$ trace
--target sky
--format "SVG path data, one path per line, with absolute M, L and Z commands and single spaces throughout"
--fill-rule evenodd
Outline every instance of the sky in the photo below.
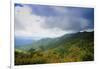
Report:
M 93 31 L 94 25 L 94 9 L 92 8 L 75 7 L 61 6 L 54 6 L 44 5 L 28 4 L 15 4 L 14 14 L 15 24 L 14 23 L 15 27 L 15 37 L 27 37 L 36 39 L 45 38 L 54 38 L 62 36 L 65 34 L 78 32 L 83 31 Z

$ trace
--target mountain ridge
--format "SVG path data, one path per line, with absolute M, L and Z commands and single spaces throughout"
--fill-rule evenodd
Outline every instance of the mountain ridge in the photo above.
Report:
M 47 47 L 47 48 L 51 48 L 55 46 L 61 45 L 63 43 L 64 44 L 64 43 L 70 42 L 71 40 L 79 38 L 78 39 L 84 39 L 84 36 L 86 36 L 87 34 L 91 34 L 92 33 L 93 35 L 94 31 L 93 32 L 77 32 L 77 33 L 73 33 L 73 34 L 66 34 L 62 36 L 57 38 L 44 38 L 44 39 L 42 39 L 35 42 L 34 41 L 31 44 L 28 44 L 23 46 L 23 45 L 18 47 L 18 49 L 28 50 L 32 48 L 37 48 L 42 46 L 46 48 Z M 50 44 L 50 47 L 49 47 Z M 52 47 L 51 46 L 52 46 Z

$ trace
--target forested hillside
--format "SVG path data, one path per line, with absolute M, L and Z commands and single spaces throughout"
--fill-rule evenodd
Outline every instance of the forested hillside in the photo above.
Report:
M 42 39 L 38 41 L 34 42 L 33 43 L 28 45 L 28 44 L 24 46 L 18 46 L 18 48 L 15 48 L 15 65 L 19 65 L 34 64 L 38 64 L 51 63 L 55 63 L 70 62 L 88 61 L 93 61 L 94 59 L 94 32 L 78 32 L 76 33 L 70 34 L 66 34 L 63 36 L 56 38 L 50 38 Z

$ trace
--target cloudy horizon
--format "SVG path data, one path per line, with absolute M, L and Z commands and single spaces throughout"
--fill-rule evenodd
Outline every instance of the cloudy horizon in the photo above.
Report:
M 41 5 L 25 4 L 15 4 L 15 8 L 14 12 L 15 10 L 14 16 L 15 14 L 15 36 L 24 37 L 42 38 L 46 38 L 47 37 L 52 38 L 59 37 L 65 34 L 70 33 L 78 32 L 83 31 L 90 31 L 94 29 L 94 9 L 92 8 L 86 8 L 74 7 L 70 7 L 54 6 Z

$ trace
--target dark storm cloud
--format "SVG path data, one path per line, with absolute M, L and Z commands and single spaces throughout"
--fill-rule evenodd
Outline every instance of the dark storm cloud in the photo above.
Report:
M 39 5 L 28 5 L 31 6 L 32 10 L 32 14 L 35 14 L 41 16 L 46 17 L 46 21 L 42 26 L 45 28 L 59 28 L 63 30 L 70 31 L 68 30 L 75 31 L 80 31 L 86 29 L 84 30 L 89 29 L 93 29 L 94 27 L 94 9 L 92 8 L 75 7 L 67 7 L 63 6 L 65 7 L 59 6 L 53 6 Z
M 46 20 L 45 24 L 41 25 L 45 28 L 57 28 L 68 31 L 81 31 L 86 29 L 90 29 L 92 26 L 91 27 L 91 22 L 88 20 L 83 18 L 77 17 L 78 18 L 72 17 L 71 18 L 64 16 L 66 17 L 50 17 Z

